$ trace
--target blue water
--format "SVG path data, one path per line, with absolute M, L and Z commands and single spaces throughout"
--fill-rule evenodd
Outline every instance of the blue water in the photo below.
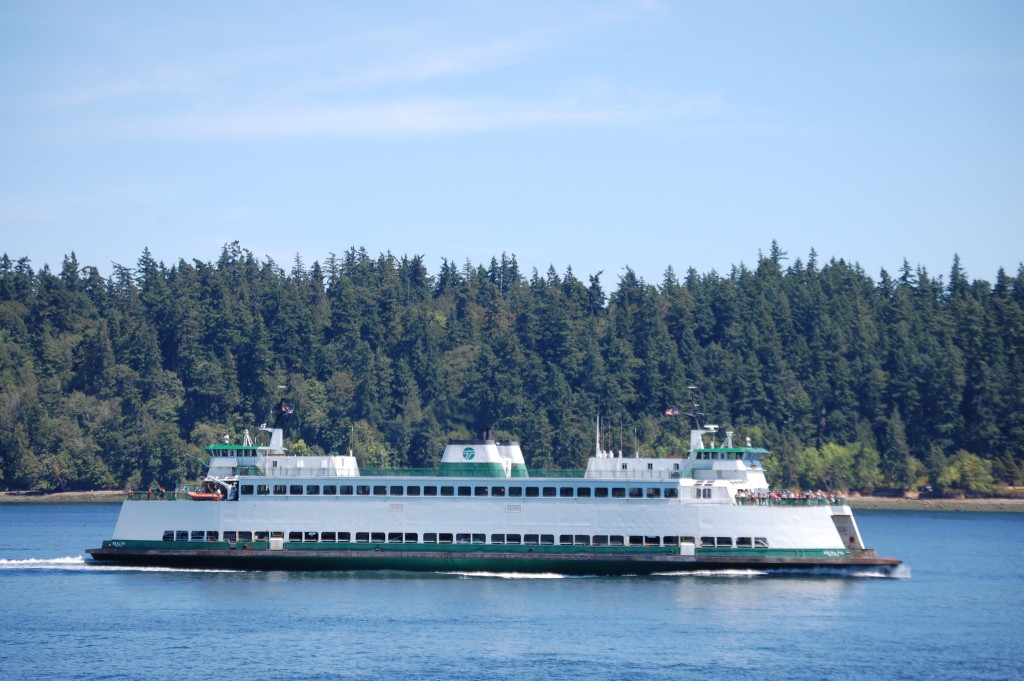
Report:
M 902 578 L 770 577 L 750 575 L 707 575 L 587 578 L 381 573 L 249 573 L 117 568 L 91 565 L 81 552 L 109 537 L 119 507 L 108 504 L 0 505 L 0 677 L 7 679 L 181 679 L 185 678 L 316 679 L 582 679 L 821 680 L 842 679 L 1022 679 L 1020 654 L 1024 643 L 1024 514 L 862 512 L 857 515 L 864 537 L 883 554 L 903 558 L 909 566 Z

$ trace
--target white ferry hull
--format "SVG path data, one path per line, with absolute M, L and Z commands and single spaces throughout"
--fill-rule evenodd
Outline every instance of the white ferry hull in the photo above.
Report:
M 822 493 L 803 495 L 769 491 L 760 460 L 763 449 L 731 446 L 731 433 L 722 447 L 703 448 L 701 437 L 716 428 L 711 426 L 692 432 L 690 453 L 678 458 L 620 458 L 597 453 L 584 472 L 541 476 L 527 470 L 517 443 L 482 440 L 449 442 L 437 471 L 361 471 L 352 456 L 289 456 L 284 453 L 280 428 L 271 429 L 271 446 L 212 444 L 210 470 L 201 490 L 132 493 L 122 507 L 112 538 L 89 552 L 95 560 L 128 564 L 271 570 L 403 570 L 631 574 L 728 569 L 806 571 L 863 568 L 890 570 L 901 561 L 877 557 L 865 548 L 851 511 L 842 502 Z

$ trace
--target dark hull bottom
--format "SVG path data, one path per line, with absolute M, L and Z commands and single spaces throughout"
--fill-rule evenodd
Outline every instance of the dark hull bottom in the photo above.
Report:
M 791 572 L 867 572 L 889 576 L 901 560 L 872 557 L 837 558 L 814 558 L 651 555 L 617 554 L 613 555 L 573 554 L 418 551 L 369 551 L 213 549 L 159 549 L 103 548 L 87 550 L 94 560 L 122 565 L 247 570 L 347 571 L 352 570 L 383 570 L 449 572 L 550 573 L 572 575 L 631 575 L 718 570 L 745 570 Z

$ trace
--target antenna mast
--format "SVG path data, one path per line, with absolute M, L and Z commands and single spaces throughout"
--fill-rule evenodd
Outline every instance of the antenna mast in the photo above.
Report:
M 696 430 L 702 430 L 704 427 L 702 422 L 704 414 L 700 410 L 700 404 L 698 403 L 696 394 L 697 388 L 696 386 L 688 386 L 690 393 L 693 412 L 687 414 L 693 421 L 695 431 Z

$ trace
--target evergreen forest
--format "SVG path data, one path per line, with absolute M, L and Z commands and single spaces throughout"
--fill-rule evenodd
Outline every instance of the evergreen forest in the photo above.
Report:
M 578 278 L 572 270 L 522 273 L 514 256 L 503 254 L 482 265 L 444 260 L 432 275 L 421 256 L 372 255 L 357 247 L 308 266 L 298 254 L 288 270 L 232 242 L 215 262 L 157 263 L 146 249 L 134 267 L 113 265 L 109 278 L 68 254 L 59 272 L 32 268 L 29 258 L 0 258 L 0 489 L 49 491 L 173 486 L 204 474 L 207 444 L 265 435 L 256 430 L 283 397 L 293 408 L 285 439 L 293 453 L 354 453 L 362 466 L 435 467 L 448 439 L 469 439 L 487 427 L 499 438 L 520 440 L 530 469 L 582 468 L 595 447 L 595 420 L 600 415 L 602 448 L 630 455 L 667 456 L 687 450 L 691 392 L 711 422 L 771 451 L 768 475 L 776 487 L 892 492 L 929 488 L 936 493 L 992 494 L 1022 483 L 1024 428 L 1024 266 L 1013 277 L 1000 270 L 994 282 L 969 279 L 956 257 L 943 277 L 905 263 L 899 272 L 870 277 L 855 263 L 791 258 L 774 243 L 753 268 L 735 265 L 729 273 L 666 270 L 660 282 L 648 282 L 626 267 L 612 290 L 604 291 L 599 274 Z

